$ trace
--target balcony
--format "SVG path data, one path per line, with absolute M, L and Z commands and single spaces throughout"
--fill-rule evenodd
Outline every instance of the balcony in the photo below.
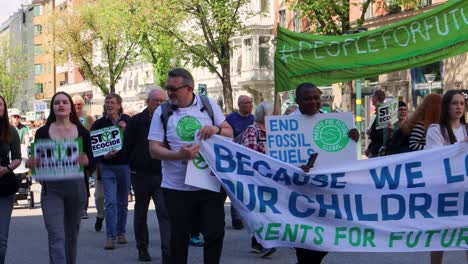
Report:
M 273 71 L 272 69 L 264 68 L 258 68 L 256 69 L 244 70 L 239 74 L 235 73 L 232 77 L 233 82 L 234 82 L 240 85 L 252 85 L 257 84 L 261 82 L 271 82 L 274 80 Z

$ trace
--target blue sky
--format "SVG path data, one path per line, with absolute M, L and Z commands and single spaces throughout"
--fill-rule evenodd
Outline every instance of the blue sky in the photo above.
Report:
M 0 0 L 0 24 L 6 20 L 7 18 L 8 20 L 9 15 L 13 14 L 15 11 L 21 8 L 21 3 L 25 0 Z

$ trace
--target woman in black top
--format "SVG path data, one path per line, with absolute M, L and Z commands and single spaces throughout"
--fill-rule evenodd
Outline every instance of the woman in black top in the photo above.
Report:
M 41 202 L 44 220 L 48 234 L 50 263 L 59 264 L 72 264 L 76 263 L 77 250 L 77 241 L 79 230 L 82 209 L 85 204 L 87 198 L 84 174 L 82 178 L 66 179 L 63 178 L 52 181 L 42 181 Z M 85 170 L 92 171 L 92 164 L 93 159 L 91 147 L 90 135 L 80 122 L 75 110 L 71 97 L 67 93 L 59 92 L 52 97 L 51 104 L 51 112 L 45 125 L 37 130 L 34 140 L 43 139 L 50 139 L 54 140 L 82 138 L 84 152 L 80 154 L 77 161 L 80 165 L 87 166 Z M 32 168 L 37 166 L 41 163 L 38 158 L 28 160 L 27 165 Z
M 4 98 L 0 95 L 0 165 L 0 184 L 7 185 L 7 178 L 9 173 L 10 173 L 20 165 L 21 161 L 21 157 L 20 142 L 18 134 L 13 126 L 10 125 L 8 115 L 7 106 Z M 0 264 L 5 263 L 10 220 L 15 198 L 16 190 L 8 190 L 11 188 L 6 188 L 5 193 L 0 193 Z M 11 152 L 11 161 L 10 163 L 9 156 Z

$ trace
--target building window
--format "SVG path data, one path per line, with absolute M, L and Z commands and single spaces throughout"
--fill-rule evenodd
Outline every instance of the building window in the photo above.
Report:
M 43 6 L 39 5 L 35 5 L 37 6 L 34 6 L 34 16 L 39 16 L 43 15 Z
M 442 71 L 441 73 L 442 65 L 441 61 L 435 63 L 429 64 L 424 66 L 418 67 L 412 69 L 412 76 L 414 85 L 416 102 L 413 102 L 417 105 L 422 102 L 423 98 L 427 95 L 431 93 L 442 94 L 443 90 L 442 89 Z
M 270 37 L 260 37 L 259 40 L 259 67 L 262 68 L 270 68 Z
M 287 27 L 286 23 L 287 25 L 286 18 L 286 10 L 280 10 L 279 13 L 279 25 L 282 27 L 286 28 Z
M 300 11 L 295 11 L 294 14 L 294 19 L 293 21 L 294 25 L 293 25 L 295 33 L 296 32 L 302 32 L 302 17 Z
M 265 13 L 269 11 L 269 4 L 268 2 L 270 1 L 266 0 L 260 0 L 260 12 Z
M 252 67 L 252 39 L 250 38 L 244 40 L 244 44 L 246 56 L 246 69 L 251 69 Z
M 42 75 L 43 73 L 43 65 L 41 64 L 35 64 L 35 75 Z
M 42 25 L 34 25 L 34 34 L 35 36 L 42 35 Z
M 47 85 L 47 90 L 50 91 L 52 90 L 52 82 L 48 82 Z
M 42 46 L 43 45 L 37 44 L 39 45 L 34 45 L 34 55 L 37 56 L 42 54 L 43 53 Z
M 41 83 L 35 83 L 35 93 L 38 94 L 42 94 L 43 92 L 43 84 Z
M 423 7 L 429 6 L 432 5 L 432 0 L 421 0 L 420 2 L 420 6 Z
M 374 17 L 374 5 L 373 1 L 370 1 L 370 2 L 366 11 L 365 15 L 365 19 L 368 19 Z M 362 0 L 361 3 L 361 7 L 366 1 L 368 0 Z

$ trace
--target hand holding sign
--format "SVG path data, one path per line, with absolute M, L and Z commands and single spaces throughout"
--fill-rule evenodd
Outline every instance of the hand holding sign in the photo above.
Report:
M 120 150 L 112 150 L 110 151 L 104 155 L 104 159 L 111 159 L 117 156 L 117 152 Z
M 180 159 L 185 160 L 191 160 L 197 158 L 199 149 L 199 145 L 197 144 L 187 144 L 183 146 L 182 147 L 179 151 Z
M 78 160 L 78 163 L 82 166 L 87 166 L 89 164 L 89 160 L 86 154 L 87 153 L 81 153 L 78 157 L 77 162 Z
M 354 128 L 350 130 L 349 129 L 348 136 L 348 137 L 352 139 L 353 141 L 358 142 L 359 140 L 359 135 L 360 137 L 358 130 Z

